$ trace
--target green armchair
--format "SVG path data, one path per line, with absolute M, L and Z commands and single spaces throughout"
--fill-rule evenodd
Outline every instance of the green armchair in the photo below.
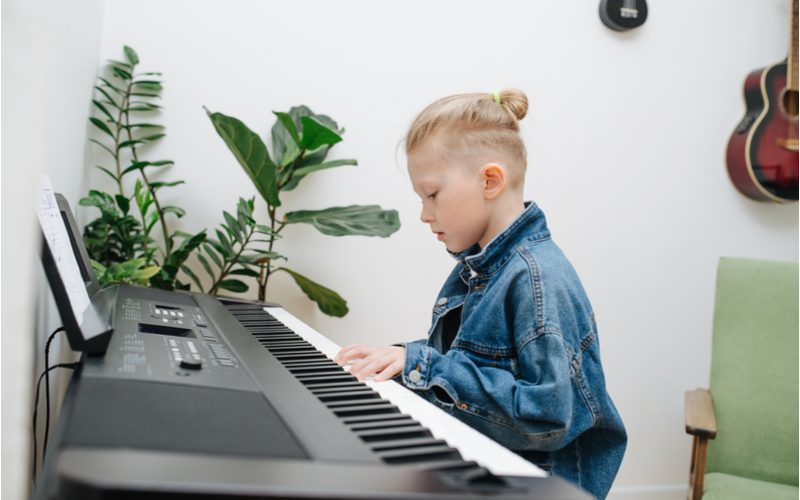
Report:
M 798 499 L 798 264 L 794 263 L 732 258 L 721 258 L 718 266 L 712 340 L 710 390 L 700 389 L 686 392 L 686 432 L 694 436 L 688 494 L 689 499 Z

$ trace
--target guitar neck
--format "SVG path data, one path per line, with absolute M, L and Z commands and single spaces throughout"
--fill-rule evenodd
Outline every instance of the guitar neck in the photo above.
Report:
M 790 77 L 787 86 L 789 90 L 798 91 L 798 66 L 797 62 L 798 52 L 798 0 L 792 0 L 791 40 L 790 49 L 787 65 L 787 70 Z

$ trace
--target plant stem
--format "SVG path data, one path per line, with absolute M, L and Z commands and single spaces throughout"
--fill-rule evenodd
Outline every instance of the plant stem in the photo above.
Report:
M 172 250 L 172 242 L 169 237 L 169 233 L 163 211 L 155 190 L 151 185 L 143 167 L 139 170 L 144 181 L 153 199 L 158 215 L 164 240 L 165 248 L 163 255 L 165 263 Z M 125 112 L 125 123 L 128 137 L 131 142 L 133 139 L 130 124 L 129 110 L 126 105 Z M 133 161 L 138 163 L 138 157 L 135 144 L 131 144 L 131 149 Z M 126 90 L 128 94 L 132 91 L 133 79 Z M 143 227 L 146 228 L 145 214 L 142 214 Z M 145 235 L 144 243 L 146 251 L 146 245 L 147 235 Z
M 259 284 L 259 301 L 263 302 L 265 301 L 266 291 L 269 279 L 272 273 L 271 259 L 267 261 L 266 271 L 264 274 L 263 280 L 260 279 Z M 271 234 L 268 251 L 272 252 L 275 239 L 277 233 L 275 229 L 276 219 L 276 213 L 277 207 L 269 205 L 268 208 L 270 223 Z

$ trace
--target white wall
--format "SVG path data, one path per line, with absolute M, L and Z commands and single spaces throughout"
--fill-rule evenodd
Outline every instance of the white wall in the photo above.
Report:
M 32 382 L 42 369 L 44 338 L 61 323 L 52 306 L 49 293 L 40 279 L 36 226 L 33 200 L 39 172 L 46 172 L 60 191 L 73 200 L 85 190 L 84 166 L 87 135 L 86 117 L 89 110 L 91 91 L 98 64 L 102 22 L 102 2 L 98 0 L 83 2 L 62 2 L 51 0 L 2 0 L 2 385 L 2 498 L 25 499 L 30 485 L 31 419 L 34 386 Z M 57 342 L 50 351 L 55 354 L 59 351 Z M 60 378 L 54 373 L 54 389 Z
M 279 250 L 290 256 L 290 266 L 343 294 L 352 312 L 342 320 L 321 315 L 291 282 L 275 280 L 268 296 L 340 344 L 357 341 L 379 344 L 421 337 L 427 329 L 432 300 L 453 262 L 418 219 L 419 202 L 409 188 L 397 146 L 413 116 L 432 100 L 451 93 L 519 87 L 527 92 L 533 107 L 522 125 L 531 160 L 526 192 L 547 212 L 552 232 L 578 269 L 598 313 L 607 381 L 630 432 L 629 450 L 615 487 L 616 497 L 680 498 L 688 471 L 689 440 L 683 433 L 682 391 L 707 384 L 715 264 L 721 254 L 796 260 L 798 251 L 798 206 L 757 205 L 738 194 L 727 179 L 724 163 L 725 141 L 744 112 L 741 87 L 747 72 L 785 57 L 788 39 L 788 1 L 734 2 L 650 2 L 650 19 L 638 32 L 613 33 L 599 22 L 596 2 L 360 1 L 146 1 L 105 3 L 101 60 L 120 57 L 123 43 L 137 49 L 143 70 L 164 71 L 167 137 L 151 155 L 177 161 L 168 177 L 186 179 L 187 185 L 173 189 L 175 203 L 188 210 L 181 227 L 189 232 L 217 225 L 223 209 L 232 210 L 238 197 L 256 193 L 214 130 L 201 106 L 238 117 L 264 137 L 275 120 L 270 112 L 302 103 L 337 120 L 347 131 L 331 157 L 358 159 L 360 165 L 316 173 L 283 200 L 287 210 L 373 202 L 400 211 L 403 228 L 389 239 L 331 238 L 307 228 L 287 228 Z M 93 173 L 91 185 L 103 185 L 100 173 Z M 85 93 L 73 96 L 88 111 Z

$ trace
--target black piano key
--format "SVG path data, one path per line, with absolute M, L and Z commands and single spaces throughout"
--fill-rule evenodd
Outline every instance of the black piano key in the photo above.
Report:
M 316 354 L 312 353 L 292 354 L 288 354 L 284 353 L 275 355 L 273 356 L 280 361 L 287 360 L 323 360 L 328 358 L 321 353 Z
M 344 390 L 362 389 L 365 388 L 370 389 L 363 382 L 359 382 L 344 382 L 329 384 L 322 384 L 309 388 L 310 392 L 316 395 L 325 394 L 332 392 L 338 392 Z
M 355 432 L 363 441 L 367 442 L 388 441 L 402 439 L 408 439 L 428 437 L 432 437 L 431 432 L 426 428 L 418 424 L 412 426 L 365 430 Z
M 377 452 L 388 452 L 393 450 L 397 450 L 419 448 L 425 448 L 435 446 L 439 446 L 450 447 L 445 441 L 429 437 L 421 437 L 419 438 L 410 438 L 378 443 L 371 444 L 372 449 Z
M 356 400 L 331 402 L 325 405 L 330 409 L 355 408 L 361 407 L 365 408 L 370 407 L 380 407 L 392 404 L 390 402 L 382 399 L 372 399 L 370 400 Z
M 461 456 L 456 449 L 445 444 L 443 445 L 433 445 L 424 447 L 382 451 L 377 453 L 385 462 L 393 464 L 408 464 L 443 461 L 448 460 L 460 460 Z
M 356 377 L 351 375 L 346 372 L 341 373 L 325 374 L 320 375 L 316 374 L 310 374 L 298 375 L 294 378 L 304 383 L 309 382 L 314 382 L 321 383 L 342 381 L 340 382 L 351 381 L 357 381 Z
M 380 399 L 380 395 L 373 391 L 357 390 L 355 391 L 345 391 L 333 392 L 325 394 L 317 395 L 321 402 L 328 403 L 338 401 L 350 401 L 368 399 Z
M 420 426 L 419 422 L 408 416 L 403 419 L 399 419 L 386 422 L 356 422 L 349 424 L 351 429 L 355 432 L 384 429 L 398 429 L 406 427 L 415 427 Z
M 393 415 L 372 415 L 352 416 L 344 419 L 344 423 L 349 425 L 353 424 L 370 423 L 385 423 L 387 424 L 396 421 L 405 421 L 412 418 L 407 415 L 400 413 Z
M 308 366 L 323 365 L 340 366 L 332 360 L 325 358 L 327 359 L 303 360 L 288 360 L 281 363 L 286 367 L 295 367 Z
M 307 367 L 289 368 L 290 372 L 297 375 L 304 374 L 317 373 L 315 374 L 324 373 L 339 373 L 343 372 L 340 367 L 320 366 L 315 367 Z
M 340 417 L 351 417 L 377 415 L 396 414 L 400 413 L 399 409 L 395 406 L 388 402 L 382 405 L 369 406 L 357 405 L 332 409 L 333 413 Z

